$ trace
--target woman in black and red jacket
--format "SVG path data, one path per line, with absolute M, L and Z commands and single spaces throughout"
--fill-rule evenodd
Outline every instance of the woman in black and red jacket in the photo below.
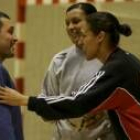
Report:
M 64 96 L 66 95 L 48 97 L 44 98 L 30 97 L 19 94 L 18 92 L 12 89 L 8 88 L 0 88 L 0 95 L 1 103 L 12 105 L 19 105 L 28 106 L 28 110 L 35 111 L 39 115 L 49 120 L 54 120 L 79 117 L 88 112 L 95 113 L 105 110 L 109 110 L 110 117 L 114 125 L 115 133 L 116 131 L 119 140 L 131 139 L 132 140 L 140 140 L 140 103 L 139 105 L 140 97 L 140 61 L 133 55 L 125 51 L 118 47 L 120 36 L 120 34 L 127 36 L 131 35 L 131 29 L 128 25 L 124 24 L 120 24 L 116 17 L 110 13 L 106 12 L 98 12 L 93 14 L 92 14 L 86 19 L 85 23 L 81 32 L 81 41 L 83 44 L 83 50 L 85 53 L 87 60 L 90 60 L 94 58 L 98 58 L 104 65 L 99 71 L 89 82 L 82 86 L 79 90 L 72 93 L 71 96 Z

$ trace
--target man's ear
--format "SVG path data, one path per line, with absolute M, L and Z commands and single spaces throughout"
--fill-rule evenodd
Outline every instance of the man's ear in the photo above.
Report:
M 104 39 L 106 35 L 107 34 L 103 31 L 100 31 L 98 35 L 97 36 L 98 43 L 101 43 Z

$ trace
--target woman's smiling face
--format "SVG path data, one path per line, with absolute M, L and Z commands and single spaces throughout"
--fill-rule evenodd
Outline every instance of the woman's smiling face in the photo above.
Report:
M 79 39 L 79 35 L 80 31 L 83 26 L 83 22 L 85 21 L 86 15 L 83 10 L 79 8 L 76 8 L 72 10 L 68 12 L 67 11 L 66 18 L 66 22 L 65 20 L 66 24 L 66 29 L 69 36 L 73 43 L 77 45 L 76 46 L 80 47 L 79 46 L 81 45 L 77 42 L 80 42 L 78 41 Z

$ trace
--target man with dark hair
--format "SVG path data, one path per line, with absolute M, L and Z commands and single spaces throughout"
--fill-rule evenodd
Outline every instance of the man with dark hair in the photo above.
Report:
M 0 11 L 0 85 L 2 86 L 6 86 L 12 88 L 14 88 L 14 85 L 7 70 L 6 69 L 3 65 L 3 63 L 6 58 L 10 58 L 14 56 L 14 44 L 16 43 L 17 39 L 13 36 L 14 28 L 10 20 L 10 17 L 5 13 Z M 20 108 L 16 106 L 11 107 L 11 106 L 4 105 L 0 104 L 0 140 L 23 140 L 22 123 L 21 119 L 21 115 Z

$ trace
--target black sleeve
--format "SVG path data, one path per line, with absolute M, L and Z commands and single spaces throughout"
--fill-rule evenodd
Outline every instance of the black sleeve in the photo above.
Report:
M 77 92 L 73 93 L 73 96 L 63 96 L 47 97 L 47 99 L 32 97 L 29 98 L 28 107 L 29 110 L 34 111 L 39 115 L 47 119 L 52 120 L 62 119 L 79 117 L 90 111 L 95 108 L 108 98 L 116 88 L 122 85 L 122 81 L 125 79 L 126 75 L 124 68 L 124 66 L 119 63 L 110 63 L 102 68 L 89 82 L 80 88 Z

